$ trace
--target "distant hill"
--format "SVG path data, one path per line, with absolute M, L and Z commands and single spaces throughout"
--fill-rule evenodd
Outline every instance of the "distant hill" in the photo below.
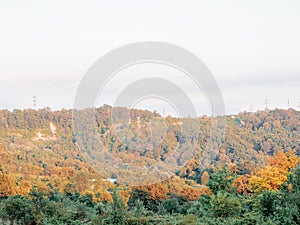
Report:
M 253 113 L 247 112 L 241 113 L 235 116 L 227 116 L 214 118 L 206 117 L 201 117 L 196 120 L 183 119 L 170 117 L 162 118 L 158 113 L 141 110 L 130 110 L 123 108 L 114 109 L 106 105 L 94 110 L 95 127 L 108 151 L 116 157 L 125 162 L 132 160 L 139 161 L 141 165 L 161 162 L 170 157 L 179 166 L 183 166 L 181 170 L 173 172 L 178 176 L 195 180 L 198 184 L 202 183 L 203 172 L 223 167 L 225 165 L 235 165 L 239 170 L 240 175 L 264 165 L 268 157 L 273 155 L 280 151 L 285 151 L 295 150 L 296 154 L 300 155 L 300 112 L 292 109 L 286 110 L 279 109 L 268 111 L 261 111 Z M 19 189 L 14 191 L 27 193 L 32 184 L 42 185 L 44 181 L 49 181 L 63 192 L 71 186 L 67 184 L 81 183 L 75 187 L 85 191 L 90 188 L 95 189 L 97 185 L 104 190 L 111 186 L 110 182 L 102 179 L 109 177 L 104 171 L 96 172 L 79 150 L 78 143 L 79 133 L 72 129 L 72 110 L 52 111 L 48 108 L 37 110 L 15 110 L 11 112 L 7 110 L 0 110 L 0 170 L 16 183 Z M 116 112 L 120 113 L 117 118 L 126 120 L 126 114 L 130 117 L 129 126 L 121 129 L 131 129 L 133 137 L 145 138 L 147 145 L 152 146 L 152 150 L 147 150 L 138 142 L 132 141 L 125 145 L 115 136 L 117 120 L 112 121 L 112 115 Z M 163 119 L 166 126 L 166 133 L 162 142 L 157 145 L 154 138 L 147 138 L 152 129 L 148 127 L 156 124 L 150 121 L 155 118 Z M 180 160 L 186 157 L 184 152 L 179 155 L 173 150 L 179 145 L 184 145 L 195 148 L 186 165 Z M 221 120 L 225 122 L 222 126 L 226 125 L 225 136 L 218 132 L 223 129 L 217 126 L 213 127 L 216 136 L 211 137 L 211 124 L 217 124 Z M 98 148 L 93 143 L 86 142 L 86 149 Z M 182 132 L 182 123 L 190 125 L 185 129 L 191 128 L 189 132 Z M 91 109 L 81 111 L 81 116 L 88 115 Z M 122 171 L 113 171 L 113 176 L 118 177 Z M 200 125 L 199 129 L 194 132 L 196 123 Z M 88 141 L 89 137 L 83 137 Z M 187 153 L 190 149 L 185 149 Z

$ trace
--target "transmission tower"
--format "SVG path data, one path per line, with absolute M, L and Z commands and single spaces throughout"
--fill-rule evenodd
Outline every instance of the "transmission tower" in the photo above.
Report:
M 250 106 L 249 111 L 252 112 L 254 111 L 253 106 L 251 103 Z
M 269 100 L 267 99 L 265 99 L 265 109 L 268 110 L 269 108 Z
M 35 96 L 33 96 L 33 105 L 34 109 L 37 109 L 37 97 Z

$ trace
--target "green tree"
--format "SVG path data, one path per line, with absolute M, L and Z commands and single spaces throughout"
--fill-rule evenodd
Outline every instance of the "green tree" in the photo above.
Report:
M 211 205 L 210 209 L 214 216 L 219 217 L 227 217 L 232 216 L 239 215 L 242 209 L 242 205 L 238 198 L 225 192 L 219 192 L 216 194 L 211 196 L 210 205 Z
M 134 209 L 133 208 L 133 213 L 134 217 L 139 218 L 143 216 L 147 215 L 147 211 L 144 206 L 143 203 L 143 201 L 142 203 L 139 199 L 138 201 L 136 201 Z
M 126 224 L 125 223 L 126 213 L 126 207 L 124 202 L 122 198 L 117 190 L 117 187 L 115 187 L 112 194 L 113 201 L 114 202 L 110 203 L 111 210 L 110 211 L 110 217 L 106 220 L 107 224 L 122 225 Z
M 32 204 L 30 200 L 23 196 L 16 195 L 16 196 L 9 197 L 9 198 L 5 200 L 0 212 L 1 218 L 10 222 L 10 225 L 19 224 L 28 224 L 34 220 L 33 216 L 32 215 Z
M 214 194 L 215 194 L 220 191 L 224 191 L 230 193 L 234 193 L 236 190 L 234 186 L 233 185 L 234 179 L 232 175 L 228 172 L 227 168 L 223 168 L 216 173 L 212 174 L 211 177 L 208 182 L 207 185 Z

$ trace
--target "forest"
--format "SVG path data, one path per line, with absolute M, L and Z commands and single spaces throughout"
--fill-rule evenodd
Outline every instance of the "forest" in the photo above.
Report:
M 280 109 L 251 112 L 216 117 L 202 116 L 195 120 L 177 118 L 169 116 L 162 119 L 167 127 L 164 140 L 157 145 L 155 138 L 146 139 L 147 146 L 153 146 L 151 152 L 144 148 L 136 139 L 149 136 L 149 124 L 155 119 L 163 117 L 158 113 L 145 110 L 128 110 L 124 108 L 115 109 L 107 105 L 98 108 L 82 110 L 79 118 L 93 117 L 95 128 L 108 152 L 122 162 L 137 162 L 142 166 L 155 162 L 160 163 L 169 158 L 180 168 L 167 178 L 155 183 L 127 185 L 122 182 L 111 182 L 107 177 L 122 181 L 122 174 L 135 173 L 124 169 L 107 168 L 110 172 L 93 167 L 79 148 L 81 142 L 85 143 L 86 149 L 90 150 L 98 148 L 89 136 L 74 129 L 74 111 L 65 109 L 53 111 L 49 108 L 36 110 L 30 109 L 9 111 L 0 109 L 0 224 L 39 225 L 43 224 L 56 225 L 71 224 L 238 224 L 279 224 L 300 224 L 300 112 L 293 109 L 286 110 Z M 114 117 L 115 112 L 122 121 L 129 112 L 130 122 L 123 130 L 129 129 L 133 130 L 130 143 L 125 145 L 117 138 Z M 186 152 L 193 150 L 186 164 L 180 159 L 187 158 L 182 152 L 179 156 L 174 148 L 184 144 Z M 182 123 L 187 124 L 192 132 L 182 132 Z M 212 126 L 216 135 L 211 138 Z M 78 124 L 85 129 L 86 123 Z M 224 134 L 217 134 L 223 130 Z

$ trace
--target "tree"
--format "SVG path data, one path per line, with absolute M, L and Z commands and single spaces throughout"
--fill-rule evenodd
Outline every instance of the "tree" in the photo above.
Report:
M 16 194 L 16 188 L 15 181 L 11 175 L 6 174 L 2 171 L 0 171 L 0 196 L 10 196 Z
M 10 225 L 14 225 L 15 223 L 28 224 L 34 221 L 34 219 L 32 215 L 32 209 L 33 207 L 31 201 L 25 197 L 17 195 L 18 196 L 13 196 L 4 201 L 4 205 L 1 209 L 0 215 L 1 213 L 1 218 L 3 218 L 10 221 Z
M 249 180 L 251 176 L 248 174 L 244 175 L 242 175 L 238 177 L 234 180 L 234 185 L 236 188 L 238 193 L 242 194 L 243 195 L 252 195 L 253 193 L 253 192 L 249 183 Z
M 293 151 L 285 153 L 279 151 L 275 156 L 269 159 L 268 164 L 267 166 L 259 170 L 255 175 L 250 178 L 249 182 L 255 192 L 261 193 L 264 190 L 275 190 L 279 189 L 284 182 L 287 181 L 290 170 L 294 168 L 299 164 L 300 160 L 298 156 L 294 155 L 295 152 Z
M 255 193 L 260 193 L 265 190 L 277 190 L 281 185 L 281 184 L 287 180 L 287 174 L 279 168 L 268 166 L 265 167 L 257 172 L 257 175 L 252 176 L 249 181 L 250 184 Z
M 117 193 L 117 188 L 114 188 L 114 190 L 112 194 L 113 201 L 111 204 L 111 215 L 109 219 L 109 220 L 112 224 L 121 225 L 125 224 L 125 220 L 126 208 L 125 204 L 122 198 L 118 192 Z
M 141 190 L 147 192 L 152 199 L 157 200 L 162 200 L 167 199 L 169 191 L 169 190 L 167 185 L 163 183 L 155 183 L 157 184 L 146 185 L 139 188 Z
M 234 186 L 233 185 L 234 178 L 232 176 L 228 171 L 227 168 L 223 168 L 216 173 L 212 174 L 210 179 L 207 184 L 207 185 L 214 194 L 215 194 L 220 191 L 224 191 L 230 193 L 234 193 L 236 190 Z
M 278 197 L 278 193 L 273 191 L 264 191 L 258 198 L 258 205 L 259 203 L 258 209 L 260 213 L 264 216 L 268 217 L 269 216 L 274 216 L 275 213 L 277 209 L 277 205 L 278 201 L 277 202 Z
M 34 186 L 29 195 L 30 195 L 31 201 L 33 205 L 32 212 L 34 219 L 35 223 L 38 225 L 42 224 L 43 216 L 43 209 L 46 205 L 48 200 L 47 192 L 44 191 L 46 190 L 42 190 Z
M 132 210 L 135 206 L 137 201 L 141 201 L 146 209 L 150 211 L 156 211 L 159 203 L 159 201 L 157 200 L 152 199 L 147 192 L 141 190 L 135 189 L 134 188 L 130 194 L 130 197 L 128 203 L 128 208 Z
M 285 153 L 281 151 L 277 151 L 279 152 L 274 156 L 269 159 L 268 164 L 269 165 L 275 167 L 280 168 L 283 170 L 288 172 L 291 168 L 295 168 L 300 162 L 300 158 L 295 154 L 297 152 L 294 150 Z
M 207 185 L 207 184 L 209 180 L 209 173 L 206 171 L 204 171 L 201 177 L 201 182 L 203 185 Z
M 187 186 L 188 187 L 183 188 L 183 189 L 180 194 L 180 196 L 185 198 L 191 201 L 195 200 L 199 198 L 201 194 L 201 190 L 199 188 L 195 188 Z
M 213 215 L 219 217 L 226 217 L 235 215 L 239 215 L 240 211 L 241 213 L 242 206 L 240 202 L 237 197 L 234 196 L 224 192 L 219 192 L 216 194 L 211 196 L 210 204 Z
M 287 184 L 288 186 L 291 185 L 291 190 L 295 193 L 300 193 L 300 166 L 298 166 L 292 171 L 291 175 L 290 173 L 287 180 Z
M 134 217 L 139 218 L 146 215 L 147 214 L 147 210 L 145 208 L 143 204 L 143 201 L 142 203 L 139 199 L 137 202 L 136 200 L 135 207 L 133 209 L 133 213 Z

